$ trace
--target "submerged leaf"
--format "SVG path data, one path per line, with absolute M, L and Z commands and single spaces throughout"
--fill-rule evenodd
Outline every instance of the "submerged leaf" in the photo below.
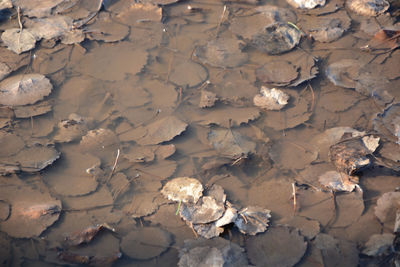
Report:
M 394 248 L 393 247 L 393 243 L 396 236 L 393 234 L 387 233 L 383 233 L 385 234 L 375 234 L 371 236 L 365 245 L 364 249 L 362 251 L 363 254 L 374 257 L 377 257 L 390 254 Z
M 239 211 L 237 217 L 235 221 L 235 225 L 242 233 L 251 235 L 255 235 L 261 232 L 265 232 L 269 225 L 269 220 L 271 217 L 270 210 L 259 207 L 253 206 L 249 206 Z
M 342 191 L 351 192 L 356 188 L 357 184 L 352 181 L 353 177 L 350 179 L 349 175 L 335 171 L 328 171 L 319 176 L 319 182 L 325 187 L 331 190 L 336 191 Z

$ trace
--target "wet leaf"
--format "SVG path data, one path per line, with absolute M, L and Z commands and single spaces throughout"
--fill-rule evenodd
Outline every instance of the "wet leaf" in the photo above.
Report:
M 221 218 L 225 210 L 224 203 L 218 203 L 213 197 L 209 196 L 204 196 L 195 204 L 182 204 L 180 211 L 180 215 L 183 219 L 189 223 L 196 224 L 203 224 L 213 222 Z
M 34 48 L 37 40 L 35 36 L 31 31 L 27 29 L 23 29 L 22 31 L 18 28 L 11 28 L 13 29 L 8 29 L 3 32 L 1 36 L 1 38 L 5 45 L 12 51 L 18 54 L 28 51 Z
M 66 34 L 72 29 L 73 25 L 73 19 L 67 16 L 63 16 L 57 15 L 59 16 L 55 16 L 43 18 L 36 18 L 27 20 L 26 25 L 25 25 L 28 29 L 35 37 L 38 41 L 43 38 L 48 40 L 56 38 L 60 38 Z
M 213 107 L 215 103 L 218 99 L 215 93 L 209 91 L 203 90 L 202 89 L 201 94 L 199 106 L 201 108 Z
M 235 221 L 235 225 L 243 234 L 254 235 L 258 233 L 265 232 L 269 225 L 269 220 L 271 217 L 270 210 L 255 206 L 249 206 L 239 211 L 237 217 Z
M 288 106 L 282 111 L 268 111 L 266 114 L 265 125 L 279 131 L 284 129 L 288 129 L 293 128 L 309 120 L 311 114 L 309 111 L 309 100 L 305 97 L 300 96 L 296 91 L 290 90 L 285 90 L 285 93 L 289 94 L 290 98 Z
M 199 64 L 189 60 L 186 61 L 176 62 L 172 68 L 169 78 L 170 81 L 176 85 L 182 87 L 194 87 L 199 85 L 206 81 L 208 77 L 208 73 L 206 68 Z
M 80 142 L 80 149 L 84 152 L 95 152 L 100 150 L 104 150 L 106 148 L 108 149 L 113 146 L 119 144 L 119 142 L 118 138 L 115 134 L 114 132 L 109 129 L 100 128 L 98 129 L 92 130 L 88 132 L 85 136 L 83 136 L 81 141 Z
M 14 7 L 15 6 L 21 7 L 22 13 L 30 17 L 43 17 L 47 16 L 51 14 L 53 8 L 54 8 L 65 0 L 13 0 Z
M 129 33 L 129 27 L 125 25 L 113 21 L 110 14 L 106 12 L 100 12 L 97 16 L 95 22 L 89 26 L 85 28 L 85 32 L 87 32 L 89 39 L 107 42 L 115 42 L 120 41 L 127 37 Z
M 103 206 L 111 206 L 114 202 L 114 201 L 111 194 L 107 188 L 103 186 L 100 186 L 96 191 L 90 194 L 82 196 L 66 197 L 63 198 L 63 203 L 67 209 L 74 209 L 81 210 L 97 208 Z
M 131 185 L 130 181 L 127 179 L 126 175 L 121 172 L 117 172 L 119 173 L 114 174 L 111 179 L 109 183 L 111 188 L 111 190 L 110 190 L 114 200 L 116 200 L 130 189 L 130 185 Z
M 211 223 L 203 224 L 193 224 L 193 228 L 199 236 L 209 239 L 220 236 L 220 234 L 224 232 L 224 228 L 216 226 L 215 222 Z
M 300 261 L 307 249 L 307 242 L 304 241 L 304 237 L 299 234 L 298 230 L 292 230 L 286 227 L 275 227 L 270 229 L 265 233 L 256 237 L 251 237 L 246 240 L 246 246 L 251 263 L 258 266 L 293 266 Z
M 300 22 L 303 29 L 307 32 L 316 40 L 322 42 L 330 42 L 334 41 L 338 39 L 349 29 L 351 24 L 351 20 L 345 11 L 340 11 L 322 16 L 312 17 Z
M 375 208 L 375 214 L 379 221 L 386 227 L 393 230 L 396 217 L 396 213 L 400 208 L 400 192 L 386 192 L 388 193 L 384 193 L 377 201 L 377 204 Z
M 326 1 L 324 0 L 287 0 L 287 2 L 291 5 L 296 8 L 307 9 L 312 9 L 318 6 L 324 6 Z
M 330 190 L 337 191 L 342 191 L 351 192 L 356 188 L 357 184 L 352 181 L 354 181 L 354 177 L 349 177 L 349 175 L 335 171 L 328 171 L 319 176 L 319 181 L 321 185 Z
M 400 31 L 398 30 L 382 29 L 380 31 L 376 32 L 374 36 L 368 44 L 367 49 L 372 51 L 379 50 L 393 50 L 399 47 L 400 45 Z
M 52 104 L 46 101 L 42 101 L 39 103 L 31 105 L 19 106 L 17 106 L 13 107 L 14 113 L 16 118 L 29 118 L 45 114 L 51 111 L 52 109 Z
M 269 152 L 269 154 L 274 163 L 281 168 L 294 169 L 302 169 L 309 164 L 314 161 L 318 158 L 318 153 L 317 148 L 312 145 L 312 144 L 301 142 L 295 140 L 293 141 L 280 141 L 272 143 L 272 148 Z
M 384 13 L 390 6 L 390 4 L 385 0 L 348 0 L 350 1 L 346 1 L 346 6 L 352 11 L 360 15 L 367 16 L 377 16 L 380 14 Z
M 284 86 L 288 85 L 292 82 L 297 79 L 299 75 L 298 70 L 300 68 L 287 61 L 278 60 L 274 60 L 269 62 L 256 70 L 256 75 L 257 79 L 264 83 L 271 84 L 277 86 Z
M 13 161 L 15 161 L 16 166 L 20 166 L 19 167 L 21 171 L 30 172 L 37 172 L 45 168 L 50 165 L 56 160 L 60 157 L 60 153 L 54 147 L 50 146 L 45 146 L 38 144 L 36 144 L 31 146 L 27 147 L 14 156 Z M 32 157 L 33 154 L 36 157 Z
M 359 70 L 361 66 L 359 61 L 351 59 L 343 59 L 329 65 L 326 70 L 326 74 L 329 80 L 335 85 L 347 88 L 356 88 L 356 81 L 358 76 Z
M 383 112 L 376 115 L 376 118 L 373 119 L 373 126 L 376 131 L 390 140 L 400 145 L 400 116 L 399 118 L 400 110 L 400 103 L 394 103 L 386 108 Z
M 100 224 L 88 227 L 80 231 L 76 232 L 73 233 L 66 237 L 65 241 L 68 246 L 76 246 L 87 243 L 90 243 L 97 234 L 101 231 L 108 230 L 114 232 L 116 230 L 107 224 L 105 222 L 104 224 Z
M 379 137 L 375 138 L 372 136 L 365 136 L 361 138 L 357 137 L 343 140 L 334 145 L 330 149 L 330 159 L 335 165 L 339 171 L 352 175 L 362 169 L 367 167 L 371 164 L 371 160 L 366 156 L 373 153 L 377 147 L 379 143 Z
M 194 178 L 184 177 L 178 177 L 180 178 L 175 178 L 165 184 L 165 185 L 161 191 L 162 194 L 169 199 L 175 201 L 181 201 L 185 203 L 197 203 L 201 196 L 202 196 L 203 188 L 202 184 L 198 180 Z
M 306 262 L 312 264 L 320 264 L 324 266 L 354 266 L 358 265 L 358 250 L 356 244 L 350 242 L 345 240 L 340 240 L 333 237 L 327 234 L 321 233 L 320 232 L 312 243 L 311 248 L 311 255 L 306 258 Z
M 18 75 L 12 76 L 0 82 L 0 104 L 10 106 L 17 106 L 29 104 L 33 104 L 42 99 L 51 93 L 53 87 L 49 80 L 44 76 L 40 74 L 25 74 L 23 75 Z
M 211 130 L 208 134 L 208 140 L 213 147 L 216 151 L 224 156 L 229 157 L 233 159 L 242 156 L 247 157 L 250 153 L 254 153 L 255 151 L 256 144 L 245 137 L 235 130 L 229 129 L 216 128 Z
M 85 118 L 80 116 L 80 115 L 73 113 L 68 116 L 68 119 L 62 121 L 58 123 L 58 131 L 56 135 L 54 136 L 54 140 L 57 142 L 69 142 L 73 141 L 78 140 L 84 135 L 88 132 L 89 128 L 91 128 L 92 120 L 89 118 Z
M 246 39 L 251 39 L 253 35 L 254 35 L 261 31 L 266 27 L 270 26 L 277 22 L 285 22 L 290 21 L 294 23 L 298 20 L 295 13 L 289 9 L 275 6 L 271 5 L 263 5 L 250 10 L 244 14 L 237 15 L 233 18 L 231 22 L 230 29 L 233 33 L 238 35 Z
M 340 112 L 348 110 L 360 101 L 360 95 L 352 90 L 341 88 L 337 88 L 332 90 L 326 90 L 321 93 L 318 103 L 320 105 L 325 109 L 334 112 Z
M 3 200 L 0 200 L 0 221 L 4 221 L 8 219 L 10 215 L 11 209 L 9 208 L 11 208 L 9 203 Z
M 260 112 L 258 108 L 253 107 L 243 108 L 237 108 L 233 107 L 221 106 L 222 107 L 202 111 L 199 116 L 197 114 L 192 117 L 192 119 L 201 125 L 217 125 L 228 128 L 231 127 L 237 127 L 241 125 L 249 122 L 256 119 L 260 116 Z
M 364 207 L 363 192 L 360 187 L 356 187 L 354 191 L 350 193 L 337 194 L 335 199 L 336 205 L 336 219 L 332 226 L 333 227 L 347 227 L 354 224 L 358 222 L 364 211 L 365 205 Z
M 12 8 L 13 6 L 12 2 L 10 1 L 12 0 L 2 0 L 0 3 L 0 10 L 6 9 L 8 8 Z
M 390 90 L 393 85 L 390 83 L 388 78 L 381 74 L 374 72 L 367 71 L 363 72 L 360 71 L 360 73 L 358 76 L 355 90 L 360 93 L 368 97 L 372 97 L 374 101 L 383 106 L 393 102 L 394 98 L 391 94 L 391 90 Z
M 0 222 L 0 230 L 15 238 L 29 238 L 38 236 L 48 227 L 58 220 L 61 210 L 61 201 L 55 199 L 51 196 L 46 187 L 42 187 L 42 191 L 37 189 L 15 177 L 13 179 L 3 178 L 0 181 L 0 198 L 10 203 L 12 211 L 9 217 L 6 221 Z
M 83 154 L 76 151 L 72 151 L 68 150 L 68 151 L 63 152 L 62 159 L 56 170 L 50 170 L 44 174 L 44 181 L 57 193 L 64 196 L 79 196 L 88 194 L 95 191 L 97 189 L 98 183 L 94 177 L 87 173 L 87 169 L 101 166 L 100 165 L 100 159 L 89 154 Z
M 260 90 L 260 94 L 258 94 L 254 96 L 253 101 L 254 105 L 268 110 L 280 110 L 285 106 L 287 105 L 289 99 L 289 95 L 288 95 L 281 90 L 274 88 L 270 89 L 264 86 L 262 86 Z
M 123 80 L 128 75 L 134 75 L 140 72 L 147 63 L 148 57 L 148 53 L 142 48 L 136 48 L 125 43 L 117 43 L 119 44 L 107 45 L 105 44 L 91 50 L 78 62 L 76 67 L 78 71 L 101 80 L 114 81 Z
M 295 216 L 295 217 L 281 221 L 279 222 L 285 225 L 299 229 L 301 235 L 305 237 L 309 240 L 312 240 L 320 231 L 320 225 L 318 221 L 309 219 L 305 217 L 299 216 Z
M 292 50 L 299 42 L 301 38 L 301 33 L 296 29 L 292 27 L 285 23 L 279 23 L 266 27 L 263 31 L 252 36 L 250 44 L 260 51 L 265 53 L 274 55 L 283 53 Z
M 124 9 L 115 16 L 116 20 L 120 21 L 122 23 L 133 26 L 137 24 L 142 22 L 157 21 L 161 21 L 162 17 L 162 8 L 150 3 L 134 3 L 136 2 L 130 3 L 129 1 L 128 7 L 124 7 Z
M 316 58 L 311 55 L 307 54 L 302 51 L 295 50 L 283 55 L 282 54 L 281 59 L 289 62 L 298 69 L 299 76 L 295 80 L 290 83 L 290 86 L 297 86 L 316 77 L 318 74 L 318 68 L 316 64 Z
M 244 43 L 235 38 L 222 38 L 224 37 L 209 41 L 206 46 L 200 46 L 196 48 L 196 55 L 202 62 L 202 63 L 211 65 L 211 66 L 224 68 L 229 67 L 229 68 L 236 67 L 243 65 L 248 59 L 248 54 L 241 52 L 241 46 L 244 46 Z
M 141 260 L 148 259 L 155 257 L 167 250 L 172 243 L 172 237 L 170 233 L 157 227 L 144 227 L 130 232 L 122 238 L 121 245 L 122 250 L 128 257 Z
M 377 257 L 390 254 L 393 250 L 393 243 L 396 236 L 393 234 L 387 233 L 383 233 L 385 234 L 375 234 L 371 236 L 365 245 L 364 249 L 362 251 L 363 254 L 374 257 Z
M 188 124 L 180 120 L 174 116 L 168 116 L 151 123 L 145 127 L 139 128 L 142 133 L 141 135 L 137 137 L 135 141 L 139 144 L 144 145 L 153 145 L 172 140 L 175 137 L 179 135 L 186 130 Z
M 155 146 L 143 146 L 141 147 L 133 147 L 128 153 L 124 153 L 124 155 L 123 156 L 131 162 L 133 163 L 137 163 L 142 162 L 142 163 L 146 162 L 150 162 L 154 161 L 155 157 L 155 153 L 154 152 L 156 148 Z
M 248 260 L 243 248 L 234 243 L 222 238 L 216 238 L 209 240 L 199 238 L 201 239 L 189 240 L 185 240 L 184 247 L 180 250 L 179 255 L 180 259 L 177 266 L 181 267 L 206 266 L 224 266 L 237 267 L 248 266 Z

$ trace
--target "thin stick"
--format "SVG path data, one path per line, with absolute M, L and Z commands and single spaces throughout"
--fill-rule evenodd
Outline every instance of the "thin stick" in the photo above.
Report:
M 314 91 L 312 87 L 310 82 L 308 82 L 308 86 L 310 89 L 312 96 L 312 100 L 311 111 L 312 113 L 314 108 L 315 102 L 315 96 Z
M 110 174 L 107 180 L 108 183 L 112 177 L 117 165 L 120 155 L 120 149 L 117 150 L 117 155 L 112 169 Z
M 21 20 L 21 9 L 18 5 L 17 10 L 18 22 L 19 24 L 20 32 L 22 32 L 23 26 Z
M 224 5 L 223 11 L 218 24 L 217 29 L 216 38 L 218 37 L 221 23 L 222 23 L 224 17 L 227 9 L 227 7 L 228 6 Z
M 296 190 L 295 183 L 292 183 L 292 190 L 293 200 L 294 214 L 296 214 L 297 206 Z

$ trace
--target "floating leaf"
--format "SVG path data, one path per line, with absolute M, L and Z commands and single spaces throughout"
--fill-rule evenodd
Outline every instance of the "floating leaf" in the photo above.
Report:
M 149 259 L 155 257 L 159 255 L 166 250 L 167 250 L 172 243 L 172 237 L 170 233 L 157 227 L 144 227 L 130 232 L 122 238 L 121 244 L 121 248 L 124 253 L 129 257 L 136 259 L 142 259 L 140 260 Z
M 346 6 L 352 11 L 358 14 L 365 16 L 377 16 L 380 14 L 384 13 L 390 6 L 390 4 L 385 0 L 350 0 L 346 1 Z
M 230 29 L 233 33 L 238 35 L 248 40 L 252 38 L 252 36 L 265 29 L 264 28 L 272 25 L 278 22 L 285 22 L 290 21 L 294 23 L 297 21 L 296 14 L 288 8 L 284 8 L 271 5 L 263 5 L 250 10 L 247 13 L 238 15 L 233 18 L 230 25 Z
M 260 94 L 258 94 L 254 96 L 253 101 L 254 105 L 268 110 L 280 110 L 285 106 L 287 105 L 289 99 L 289 95 L 278 89 L 274 88 L 270 89 L 264 86 L 262 86 L 260 90 Z
M 218 203 L 213 197 L 209 196 L 203 196 L 197 203 L 193 205 L 189 204 L 183 204 L 180 210 L 180 215 L 183 219 L 189 223 L 196 224 L 203 224 L 213 222 L 221 218 L 225 210 L 224 203 Z
M 180 178 L 175 178 L 167 183 L 160 192 L 169 199 L 175 201 L 181 201 L 185 203 L 189 202 L 192 203 L 197 203 L 201 196 L 202 196 L 203 188 L 202 184 L 198 180 L 194 178 L 184 177 L 178 177 Z
M 307 9 L 312 9 L 318 6 L 324 6 L 326 1 L 324 0 L 287 0 L 287 2 L 291 5 L 296 8 Z
M 0 82 L 0 104 L 10 106 L 17 106 L 22 105 L 33 104 L 42 99 L 51 93 L 53 87 L 49 80 L 44 76 L 40 74 L 25 74 L 23 75 L 16 75 L 8 78 Z
M 259 207 L 253 206 L 249 206 L 239 211 L 237 217 L 235 221 L 235 225 L 239 230 L 241 232 L 245 234 L 254 235 L 258 233 L 265 232 L 269 225 L 269 220 L 271 217 L 270 210 Z
M 301 260 L 307 249 L 307 242 L 304 241 L 304 237 L 299 234 L 298 230 L 292 230 L 286 227 L 275 227 L 270 229 L 265 233 L 256 237 L 251 237 L 246 240 L 246 246 L 249 258 L 251 263 L 257 266 L 284 266 L 288 267 L 293 266 Z
M 4 43 L 8 48 L 9 49 L 18 54 L 28 51 L 34 48 L 37 40 L 36 41 L 36 36 L 29 30 L 28 29 L 24 29 L 12 28 L 13 29 L 8 29 L 6 30 L 2 33 L 1 38 Z
M 205 64 L 208 64 L 215 67 L 223 67 L 221 68 L 230 67 L 237 67 L 244 64 L 248 59 L 248 55 L 242 52 L 240 47 L 245 45 L 235 38 L 219 38 L 208 42 L 206 46 L 201 46 L 197 48 L 195 52 L 197 57 Z

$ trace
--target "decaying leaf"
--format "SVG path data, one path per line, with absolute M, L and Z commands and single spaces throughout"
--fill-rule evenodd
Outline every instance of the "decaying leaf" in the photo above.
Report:
M 286 23 L 278 23 L 273 25 L 266 27 L 263 31 L 252 36 L 251 42 L 250 42 L 252 46 L 261 51 L 272 55 L 279 54 L 292 50 L 299 42 L 301 38 L 301 34 L 298 30 L 291 26 Z
M 175 137 L 179 135 L 186 130 L 188 124 L 182 121 L 174 116 L 167 116 L 152 123 L 140 129 L 142 133 L 136 140 L 137 143 L 143 145 L 153 145 L 172 140 Z
M 155 5 L 151 3 L 140 3 L 132 2 L 134 3 L 129 2 L 127 7 L 124 7 L 115 17 L 118 21 L 124 24 L 133 26 L 138 24 L 142 22 L 157 21 L 161 21 L 162 17 L 162 8 Z
M 374 257 L 377 257 L 390 254 L 392 252 L 393 248 L 393 243 L 396 236 L 393 234 L 389 233 L 386 233 L 382 234 L 375 234 L 371 236 L 365 245 L 364 249 L 362 251 L 363 254 Z
M 149 259 L 155 257 L 159 255 L 163 252 L 168 249 L 172 242 L 172 237 L 170 233 L 158 227 L 144 227 L 130 232 L 122 238 L 121 244 L 121 248 L 124 253 L 129 257 L 136 259 L 142 259 L 140 260 Z
M 239 211 L 237 217 L 235 221 L 235 225 L 239 230 L 241 232 L 245 234 L 251 235 L 255 235 L 258 233 L 265 232 L 269 225 L 269 220 L 271 217 L 270 210 L 259 207 L 253 206 L 249 206 Z
M 209 91 L 203 90 L 202 89 L 201 94 L 199 106 L 200 107 L 202 108 L 213 107 L 215 103 L 218 99 L 215 93 Z
M 237 67 L 244 64 L 248 60 L 248 56 L 246 53 L 242 53 L 241 48 L 244 44 L 236 38 L 220 38 L 208 42 L 206 46 L 197 47 L 196 51 L 196 55 L 204 64 L 208 64 L 212 66 L 225 68 L 226 67 Z
M 281 90 L 274 88 L 270 89 L 264 86 L 262 86 L 260 90 L 260 93 L 253 97 L 253 104 L 264 109 L 271 110 L 281 110 L 283 107 L 287 105 L 289 99 L 289 95 L 288 95 L 284 92 Z
M 13 29 L 8 29 L 3 32 L 1 36 L 1 38 L 4 43 L 8 48 L 9 49 L 18 54 L 28 51 L 34 48 L 37 40 L 35 36 L 30 30 L 26 29 L 12 28 Z
M 350 177 L 345 173 L 340 173 L 336 171 L 328 171 L 319 176 L 319 181 L 321 185 L 328 189 L 335 191 L 342 191 L 351 192 L 356 188 L 357 184 L 353 182 L 355 179 L 355 177 Z
M 208 223 L 213 222 L 221 218 L 225 210 L 224 203 L 218 203 L 213 197 L 209 196 L 203 196 L 197 203 L 193 205 L 187 204 L 183 204 L 180 210 L 180 216 L 186 221 L 193 224 L 204 224 Z
M 346 6 L 352 11 L 358 14 L 366 16 L 377 16 L 380 14 L 384 13 L 390 6 L 390 4 L 385 0 L 350 0 L 346 1 Z
M 61 210 L 61 201 L 53 198 L 45 187 L 41 190 L 36 189 L 31 185 L 27 184 L 18 178 L 9 179 L 4 177 L 0 181 L 0 200 L 6 200 L 11 206 L 12 211 L 7 221 L 0 221 L 0 230 L 15 238 L 24 238 L 37 237 L 48 227 L 58 220 Z
M 330 159 L 335 165 L 339 171 L 344 172 L 351 175 L 362 169 L 367 167 L 371 164 L 371 160 L 367 156 L 373 153 L 378 146 L 380 138 L 378 137 L 376 138 L 372 136 L 365 136 L 361 138 L 357 137 L 343 140 L 334 145 L 330 149 Z
M 15 162 L 11 165 L 18 166 L 19 170 L 26 172 L 37 172 L 45 168 L 50 165 L 56 160 L 60 157 L 60 153 L 54 147 L 50 146 L 44 146 L 40 144 L 36 144 L 31 146 L 26 147 L 18 153 L 12 158 L 10 160 L 11 162 Z M 33 154 L 36 157 L 32 157 Z
M 22 105 L 33 104 L 42 99 L 51 93 L 53 87 L 49 80 L 44 76 L 40 74 L 24 74 L 22 75 L 18 75 L 12 76 L 0 82 L 0 104 L 10 106 L 18 106 Z
M 246 246 L 249 258 L 251 263 L 257 266 L 284 266 L 288 267 L 293 266 L 300 261 L 307 249 L 307 242 L 304 241 L 304 237 L 299 234 L 298 230 L 293 230 L 287 227 L 275 227 L 270 229 L 265 233 L 255 237 L 251 237 L 246 240 Z
M 233 33 L 238 35 L 245 39 L 250 40 L 252 36 L 263 30 L 266 27 L 270 26 L 275 23 L 280 22 L 285 22 L 289 21 L 296 24 L 297 19 L 296 14 L 288 8 L 284 8 L 271 5 L 262 5 L 248 11 L 247 13 L 238 15 L 233 18 L 230 25 L 230 29 Z
M 199 238 L 201 239 L 189 240 L 185 240 L 184 247 L 180 250 L 179 255 L 180 259 L 177 266 L 181 267 L 204 266 L 219 266 L 242 267 L 248 266 L 248 260 L 243 248 L 234 243 L 222 238 L 215 238 L 210 240 Z
M 82 137 L 82 139 L 80 143 L 81 150 L 86 152 L 90 152 L 103 149 L 119 143 L 118 138 L 112 130 L 101 128 L 89 131 L 86 135 Z
M 42 101 L 36 104 L 21 106 L 15 106 L 13 107 L 14 113 L 16 118 L 28 118 L 37 116 L 45 114 L 51 111 L 52 109 L 52 104 L 51 104 L 47 101 Z
M 381 52 L 394 50 L 400 46 L 400 31 L 398 30 L 382 29 L 377 32 L 376 32 L 374 36 L 368 44 L 364 47 L 367 51 L 376 52 Z
M 238 132 L 232 129 L 215 128 L 211 130 L 208 134 L 208 140 L 215 150 L 225 156 L 233 159 L 242 156 L 247 157 L 250 153 L 254 153 L 255 151 L 256 144 L 245 137 Z
M 318 6 L 324 6 L 326 1 L 324 0 L 287 0 L 287 2 L 291 5 L 296 8 L 307 9 L 312 9 Z
M 14 7 L 15 6 L 16 6 L 20 7 L 24 15 L 25 15 L 32 17 L 44 17 L 50 15 L 53 9 L 54 8 L 65 0 L 13 0 Z
M 84 136 L 91 127 L 91 122 L 93 121 L 89 118 L 85 118 L 80 116 L 80 115 L 73 113 L 68 116 L 68 119 L 62 121 L 58 123 L 58 131 L 56 135 L 54 136 L 54 140 L 58 142 L 70 142 L 75 140 L 79 140 L 82 136 Z
M 271 158 L 277 166 L 281 168 L 292 169 L 302 169 L 309 164 L 314 161 L 318 158 L 318 152 L 316 147 L 309 143 L 302 142 L 294 140 L 292 141 L 286 140 L 275 142 L 272 145 L 272 149 L 268 152 Z
M 201 196 L 202 196 L 203 188 L 202 184 L 198 180 L 194 178 L 184 177 L 178 177 L 180 178 L 175 178 L 166 184 L 161 191 L 162 194 L 169 199 L 175 201 L 181 201 L 185 203 L 197 203 Z
M 387 192 L 382 195 L 377 201 L 377 205 L 375 208 L 375 214 L 381 223 L 385 225 L 385 227 L 390 228 L 388 229 L 393 229 L 394 227 L 396 216 L 397 211 L 400 209 L 400 192 Z
M 96 21 L 92 24 L 85 28 L 85 33 L 86 31 L 89 39 L 107 42 L 115 42 L 120 41 L 127 37 L 129 33 L 129 27 L 125 25 L 113 21 L 110 14 L 106 12 L 101 12 L 96 16 Z
M 109 230 L 115 233 L 115 229 L 105 223 L 102 224 L 100 224 L 88 227 L 80 231 L 72 233 L 72 234 L 66 237 L 65 241 L 68 246 L 77 246 L 83 244 L 85 244 L 91 242 L 96 235 L 101 231 L 105 230 Z

